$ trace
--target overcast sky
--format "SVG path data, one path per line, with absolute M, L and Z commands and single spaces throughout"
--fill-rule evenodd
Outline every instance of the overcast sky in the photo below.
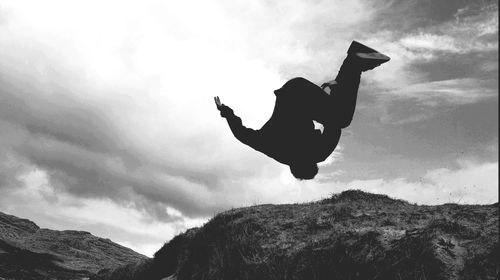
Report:
M 498 201 L 498 1 L 361 0 L 291 1 L 257 0 L 247 1 L 217 0 L 153 1 L 38 1 L 0 0 L 0 211 L 32 220 L 44 228 L 85 230 L 150 255 L 175 235 L 190 227 L 201 225 L 216 213 L 230 208 L 265 203 L 290 203 L 316 200 L 352 188 L 383 194 L 421 204 L 462 203 L 492 203 Z M 292 177 L 288 168 L 238 142 L 216 110 L 212 97 L 217 95 L 241 117 L 246 125 L 257 129 L 270 117 L 274 104 L 274 91 L 292 77 L 303 76 L 319 84 L 334 78 L 351 40 L 358 40 L 390 56 L 390 62 L 363 74 L 354 121 L 344 132 L 338 148 L 322 166 L 316 180 L 299 182 Z

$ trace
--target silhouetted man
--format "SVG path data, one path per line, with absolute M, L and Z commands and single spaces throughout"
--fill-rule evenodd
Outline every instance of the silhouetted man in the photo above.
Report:
M 231 108 L 221 103 L 219 97 L 214 98 L 218 109 L 222 117 L 226 118 L 230 128 L 235 137 L 243 143 L 290 167 L 292 174 L 299 179 L 312 179 L 318 172 L 317 163 L 323 161 L 333 152 L 339 141 L 342 129 L 350 125 L 354 113 L 361 73 L 374 68 L 387 61 L 391 58 L 353 40 L 348 50 L 346 57 L 335 80 L 323 84 L 321 88 L 313 83 L 303 78 L 295 78 L 288 81 L 279 89 L 274 91 L 276 98 L 273 114 L 260 130 L 254 130 L 243 126 L 240 118 L 236 116 Z M 314 127 L 313 120 L 323 124 L 324 128 L 323 133 Z M 330 95 L 324 91 L 326 87 L 330 88 Z

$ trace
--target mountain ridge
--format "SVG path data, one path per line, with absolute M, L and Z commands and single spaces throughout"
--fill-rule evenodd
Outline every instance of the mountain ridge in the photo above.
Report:
M 148 258 L 130 249 L 115 243 L 108 239 L 97 237 L 86 231 L 66 230 L 58 231 L 40 227 L 32 221 L 0 212 L 0 278 L 7 279 L 86 279 L 105 268 L 114 268 Z

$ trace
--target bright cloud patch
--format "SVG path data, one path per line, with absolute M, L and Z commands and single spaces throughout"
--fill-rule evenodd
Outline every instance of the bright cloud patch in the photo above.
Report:
M 419 182 L 412 182 L 402 178 L 388 181 L 384 180 L 357 181 L 350 184 L 357 186 L 361 189 L 384 194 L 390 193 L 395 197 L 404 199 L 415 203 L 432 205 L 446 203 L 488 204 L 494 203 L 498 201 L 498 190 L 497 186 L 498 178 L 498 163 L 491 163 L 477 164 L 464 162 L 459 169 L 453 170 L 446 168 L 428 171 Z
M 393 98 L 397 99 L 402 98 L 412 98 L 424 105 L 435 107 L 441 105 L 460 105 L 474 103 L 487 98 L 497 97 L 497 92 L 487 87 L 482 85 L 480 80 L 474 79 L 454 79 L 452 80 L 436 81 L 411 85 L 399 91 L 392 92 Z

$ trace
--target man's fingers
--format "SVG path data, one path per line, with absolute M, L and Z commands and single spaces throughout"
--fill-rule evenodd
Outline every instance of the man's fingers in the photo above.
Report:
M 215 99 L 214 100 L 216 104 L 218 110 L 220 111 L 222 107 L 222 104 L 219 97 L 217 96 L 213 98 Z

